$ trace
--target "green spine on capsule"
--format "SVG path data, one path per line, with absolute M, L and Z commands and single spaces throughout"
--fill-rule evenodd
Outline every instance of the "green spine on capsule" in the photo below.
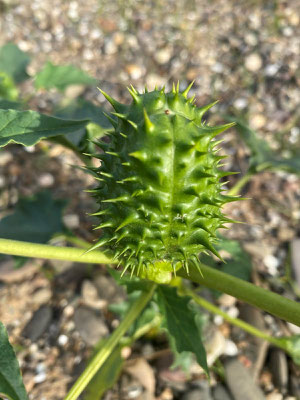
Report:
M 219 256 L 215 248 L 217 230 L 230 220 L 222 215 L 221 209 L 224 204 L 239 199 L 223 195 L 220 180 L 226 174 L 218 168 L 223 157 L 217 155 L 217 141 L 213 138 L 233 125 L 233 123 L 212 127 L 204 124 L 202 120 L 203 114 L 216 103 L 213 103 L 198 109 L 193 103 L 193 99 L 187 98 L 190 87 L 181 93 L 174 85 L 173 90 L 166 94 L 164 89 L 139 94 L 132 86 L 129 91 L 134 101 L 129 105 L 124 105 L 102 92 L 114 109 L 114 132 L 109 134 L 110 143 L 98 142 L 103 152 L 96 155 L 101 160 L 101 166 L 95 170 L 100 184 L 93 193 L 101 207 L 97 213 L 101 221 L 97 228 L 103 230 L 100 239 L 90 250 L 101 247 L 115 257 L 124 268 L 123 272 L 127 271 L 160 282 L 165 282 L 177 269 L 184 267 L 188 271 L 190 263 L 194 264 L 199 268 L 198 253 L 208 251 Z

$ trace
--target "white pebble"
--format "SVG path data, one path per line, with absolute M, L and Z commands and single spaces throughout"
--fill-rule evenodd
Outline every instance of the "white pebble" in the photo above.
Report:
M 0 156 L 0 166 L 3 166 L 9 162 L 13 159 L 13 157 L 11 153 L 7 151 L 1 151 Z
M 289 26 L 285 26 L 287 27 L 284 27 L 283 31 L 283 35 L 287 37 L 291 37 L 293 34 L 293 29 Z
M 245 35 L 244 39 L 247 44 L 251 46 L 255 46 L 256 45 L 258 41 L 256 35 L 252 33 L 249 33 Z
M 271 254 L 269 254 L 264 257 L 263 261 L 268 270 L 268 272 L 272 275 L 276 275 L 277 271 L 278 268 L 280 263 L 278 259 L 273 255 Z
M 48 173 L 44 173 L 39 177 L 38 181 L 40 186 L 45 187 L 49 187 L 53 185 L 54 183 L 54 178 L 52 174 Z
M 227 309 L 227 313 L 229 316 L 233 318 L 237 318 L 239 314 L 239 309 L 237 307 L 233 306 L 234 307 L 229 307 L 231 308 Z
M 172 55 L 172 49 L 168 48 L 164 48 L 159 50 L 155 53 L 155 59 L 159 64 L 163 64 L 167 63 L 170 59 Z
M 212 71 L 216 73 L 222 73 L 224 71 L 224 67 L 223 64 L 222 64 L 218 62 L 214 64 L 211 68 Z
M 277 73 L 279 69 L 279 65 L 277 64 L 270 64 L 266 66 L 264 70 L 266 76 L 272 77 L 273 76 L 277 74 L 275 73 Z
M 46 379 L 46 373 L 44 372 L 42 372 L 38 374 L 34 377 L 34 382 L 37 383 L 41 383 L 45 381 Z
M 253 53 L 246 57 L 245 61 L 245 65 L 246 69 L 252 72 L 256 72 L 260 70 L 262 66 L 262 60 L 259 54 L 255 53 Z
M 224 321 L 222 316 L 220 315 L 215 315 L 214 318 L 214 323 L 218 326 L 222 324 L 223 322 Z
M 239 109 L 243 109 L 247 107 L 248 106 L 248 102 L 247 99 L 243 98 L 239 98 L 235 100 L 234 103 L 233 102 L 235 108 Z
M 65 346 L 68 342 L 69 338 L 65 335 L 63 334 L 59 336 L 58 339 L 58 344 L 61 346 Z
M 233 341 L 229 340 L 226 340 L 224 354 L 228 356 L 236 356 L 238 353 L 238 349 L 236 345 Z
M 38 374 L 44 372 L 45 372 L 46 368 L 44 364 L 42 363 L 38 363 L 36 367 L 36 373 Z
M 76 214 L 67 214 L 63 216 L 63 221 L 67 228 L 68 227 L 69 229 L 73 229 L 78 227 L 80 223 L 79 216 Z

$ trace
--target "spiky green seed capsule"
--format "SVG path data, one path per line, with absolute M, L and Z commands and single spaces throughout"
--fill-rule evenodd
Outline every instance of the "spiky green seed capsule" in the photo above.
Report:
M 105 153 L 94 155 L 102 160 L 101 165 L 96 171 L 100 184 L 94 194 L 100 204 L 100 210 L 94 214 L 99 215 L 101 222 L 98 228 L 103 230 L 103 235 L 93 248 L 104 247 L 124 266 L 124 271 L 129 270 L 133 273 L 159 281 L 165 281 L 156 271 L 169 273 L 183 266 L 188 270 L 189 261 L 198 266 L 198 253 L 207 250 L 218 256 L 214 247 L 217 229 L 230 220 L 223 216 L 221 208 L 225 203 L 238 199 L 222 195 L 220 179 L 227 174 L 218 169 L 221 158 L 217 153 L 215 137 L 234 124 L 211 127 L 202 123 L 202 116 L 214 103 L 197 109 L 192 100 L 187 98 L 189 87 L 182 93 L 174 87 L 171 93 L 165 93 L 164 89 L 140 94 L 133 88 L 129 90 L 133 100 L 130 106 L 121 104 L 103 92 L 105 96 L 115 109 L 118 122 L 112 120 L 115 130 L 110 136 L 110 143 L 97 143 Z

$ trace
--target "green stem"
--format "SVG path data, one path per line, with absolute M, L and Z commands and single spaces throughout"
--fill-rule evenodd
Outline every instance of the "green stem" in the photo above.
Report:
M 32 243 L 28 242 L 18 241 L 6 239 L 0 239 L 0 253 L 27 257 L 51 259 L 64 260 L 72 261 L 81 263 L 108 264 L 115 263 L 115 261 L 109 258 L 103 253 L 98 251 L 94 251 L 89 253 L 85 253 L 86 250 L 72 247 L 63 247 Z
M 211 268 L 201 263 L 201 268 L 202 276 L 196 268 L 191 266 L 189 274 L 183 268 L 178 271 L 177 274 L 182 277 L 212 289 L 215 289 L 228 294 L 256 307 L 268 312 L 273 315 L 299 326 L 300 326 L 300 304 L 277 294 L 254 285 L 248 282 L 222 272 L 217 269 Z
M 231 196 L 238 195 L 241 190 L 248 182 L 252 177 L 254 174 L 251 172 L 247 172 L 242 178 L 238 180 L 234 186 L 229 190 L 227 194 Z
M 189 274 L 182 268 L 177 274 L 196 283 L 221 291 L 237 298 L 291 323 L 300 326 L 300 304 L 296 302 L 242 280 L 213 268 L 201 264 L 202 276 L 196 268 L 191 266 Z M 98 251 L 93 251 L 89 253 L 84 253 L 82 249 L 67 247 L 61 247 L 37 244 L 5 239 L 0 239 L 0 253 L 21 256 L 38 258 L 68 260 L 76 262 L 98 264 L 116 264 L 115 260 L 110 259 L 102 253 Z
M 267 341 L 272 344 L 286 351 L 286 347 L 281 340 L 273 337 L 242 320 L 230 316 L 219 308 L 196 294 L 190 290 L 184 289 L 184 293 L 188 295 L 198 304 L 202 307 L 215 314 L 222 316 L 225 320 L 234 325 L 238 327 L 255 336 Z
M 102 347 L 92 360 L 85 370 L 79 378 L 75 383 L 67 395 L 64 400 L 75 400 L 80 395 L 97 372 L 107 359 L 111 353 L 120 341 L 123 336 L 140 314 L 152 297 L 156 288 L 156 284 L 153 283 L 147 292 L 142 292 L 138 299 L 134 303 L 125 317 L 118 327 L 109 338 L 106 343 L 104 347 Z

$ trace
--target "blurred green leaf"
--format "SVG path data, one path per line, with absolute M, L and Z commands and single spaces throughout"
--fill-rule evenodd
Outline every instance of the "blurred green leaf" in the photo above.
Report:
M 280 340 L 285 347 L 287 351 L 292 358 L 295 364 L 300 365 L 300 335 L 292 335 L 294 336 L 278 338 L 280 339 L 277 340 Z
M 58 108 L 55 112 L 55 116 L 65 119 L 78 120 L 85 120 L 87 119 L 91 121 L 85 128 L 78 129 L 78 130 L 66 135 L 67 139 L 71 141 L 74 145 L 84 150 L 88 144 L 88 139 L 94 139 L 102 137 L 106 132 L 108 130 L 112 128 L 112 126 L 109 121 L 105 116 L 102 108 L 84 99 L 79 98 L 69 103 L 66 107 Z
M 37 243 L 47 243 L 54 234 L 63 232 L 65 228 L 62 221 L 62 211 L 66 204 L 66 201 L 62 200 L 53 199 L 50 193 L 45 191 L 38 193 L 32 197 L 22 198 L 18 201 L 12 214 L 5 217 L 0 220 L 0 236 L 1 238 L 25 241 Z
M 42 88 L 47 89 L 56 88 L 61 91 L 64 91 L 68 86 L 73 85 L 96 85 L 96 80 L 80 69 L 72 65 L 54 65 L 50 62 L 47 62 L 43 68 L 36 76 L 35 81 L 35 85 L 37 89 Z
M 270 147 L 267 142 L 259 137 L 254 130 L 251 129 L 244 121 L 240 120 L 235 120 L 237 124 L 236 123 L 236 128 L 242 139 L 251 151 L 250 166 L 251 169 L 257 172 L 263 170 L 281 170 L 300 175 L 300 152 L 294 156 L 289 158 L 284 158 L 274 152 Z M 233 120 L 231 117 L 229 120 Z
M 104 115 L 103 108 L 96 105 L 82 98 L 77 98 L 79 99 L 74 100 L 64 107 L 58 108 L 55 111 L 55 116 L 65 119 L 79 120 L 83 120 L 87 119 L 97 124 L 105 130 L 112 128 L 112 126 L 106 116 Z
M 206 357 L 206 352 L 201 339 L 201 332 L 197 323 L 195 310 L 189 304 L 191 300 L 188 296 L 178 296 L 176 288 L 160 285 L 157 290 L 158 296 L 158 302 L 161 312 L 165 318 L 165 321 L 168 335 L 172 337 L 171 342 L 173 341 L 175 348 L 178 353 L 187 352 L 191 352 L 195 354 L 197 361 L 207 374 L 209 374 Z
M 172 351 L 174 358 L 173 365 L 172 363 L 171 369 L 179 368 L 183 371 L 189 376 L 190 369 L 192 364 L 194 360 L 194 355 L 193 353 L 189 351 L 185 351 L 179 352 L 177 351 L 176 344 L 175 340 L 173 336 L 169 335 L 169 342 L 170 348 Z
M 29 400 L 25 390 L 20 371 L 18 362 L 14 351 L 12 346 L 10 345 L 7 333 L 4 326 L 0 321 L 0 397 L 2 394 L 12 400 Z
M 205 264 L 222 271 L 223 272 L 236 277 L 244 280 L 249 281 L 251 277 L 252 264 L 250 255 L 242 248 L 238 241 L 234 240 L 230 240 L 223 237 L 219 235 L 219 241 L 216 247 L 218 251 L 225 250 L 233 257 L 229 258 L 225 258 L 225 263 L 221 263 L 217 262 L 211 257 L 204 254 L 200 254 L 200 260 Z
M 85 392 L 84 400 L 100 400 L 105 392 L 109 389 L 115 384 L 119 377 L 121 373 L 124 362 L 124 360 L 121 355 L 122 346 L 118 345 L 113 351 L 108 358 L 104 364 L 98 371 L 88 385 Z M 97 351 L 106 344 L 106 340 L 101 341 L 101 346 L 97 346 Z
M 16 83 L 19 83 L 27 79 L 29 76 L 26 71 L 27 66 L 30 62 L 30 56 L 19 49 L 16 45 L 12 43 L 8 43 L 0 48 L 0 71 L 4 72 L 11 76 Z
M 73 132 L 83 127 L 85 127 L 88 121 L 77 121 L 65 120 L 49 116 L 32 111 L 0 110 L 0 147 L 12 142 L 29 146 L 33 145 L 43 139 Z
M 22 108 L 22 104 L 18 102 L 14 101 L 11 101 L 0 97 L 0 109 L 6 110 L 11 109 L 20 110 Z
M 4 98 L 4 99 L 12 101 L 16 101 L 18 99 L 19 95 L 18 89 L 16 87 L 12 79 L 9 75 L 4 72 L 0 72 L 0 98 Z

